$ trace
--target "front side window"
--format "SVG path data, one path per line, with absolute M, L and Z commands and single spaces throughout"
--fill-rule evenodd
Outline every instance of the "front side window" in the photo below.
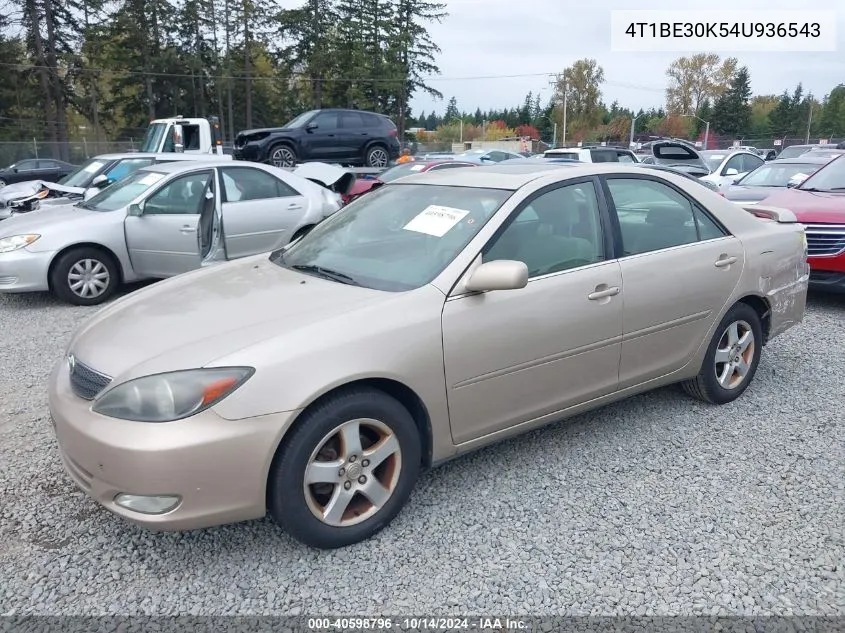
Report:
M 37 170 L 37 162 L 34 160 L 24 160 L 15 164 L 15 168 L 20 172 Z
M 107 161 L 92 159 L 83 164 L 59 181 L 60 184 L 72 187 L 87 187 L 92 179 L 108 164 Z
M 607 182 L 619 223 L 623 245 L 623 255 L 633 255 L 665 249 L 723 236 L 724 232 L 706 213 L 694 206 L 688 198 L 669 186 L 653 180 L 643 179 L 609 178 Z
M 761 158 L 749 154 L 745 154 L 743 158 L 744 158 L 742 165 L 742 171 L 743 173 L 752 171 L 766 162 Z
M 246 167 L 236 167 L 234 168 L 225 168 L 221 170 L 223 184 L 224 202 L 240 202 L 254 200 L 270 199 L 289 196 L 300 195 L 288 185 L 270 174 L 258 169 Z
M 702 157 L 707 167 L 711 172 L 715 172 L 723 162 L 726 156 L 725 154 L 714 154 L 704 155 L 703 153 Z
M 149 197 L 144 204 L 144 215 L 174 214 L 179 215 L 200 214 L 205 198 L 205 193 L 210 190 L 210 186 L 212 179 L 212 172 L 206 171 L 177 177 Z
M 287 248 L 273 254 L 273 261 L 280 266 L 345 283 L 389 291 L 403 291 L 415 289 L 432 281 L 465 247 L 513 192 L 504 190 L 468 187 L 396 183 L 378 188 L 325 220 L 304 237 Z
M 323 112 L 316 116 L 312 122 L 318 126 L 317 129 L 320 131 L 330 131 L 338 128 L 338 114 L 334 112 Z
M 727 161 L 723 170 L 722 171 L 722 175 L 731 175 L 731 170 L 738 174 L 742 172 L 744 161 L 744 155 L 735 155 Z
M 540 195 L 519 211 L 503 232 L 491 241 L 482 253 L 482 261 L 505 260 L 523 261 L 528 268 L 530 278 L 599 262 L 604 259 L 604 248 L 597 197 L 592 181 L 561 187 Z

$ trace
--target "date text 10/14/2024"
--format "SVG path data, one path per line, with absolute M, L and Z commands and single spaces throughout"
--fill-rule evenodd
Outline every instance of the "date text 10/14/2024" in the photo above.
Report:
M 523 619 L 504 617 L 403 617 L 396 618 L 384 617 L 373 618 L 353 617 L 346 618 L 324 617 L 322 618 L 309 618 L 307 624 L 309 630 L 314 631 L 436 631 L 476 631 L 482 633 L 506 633 L 528 630 L 528 623 Z

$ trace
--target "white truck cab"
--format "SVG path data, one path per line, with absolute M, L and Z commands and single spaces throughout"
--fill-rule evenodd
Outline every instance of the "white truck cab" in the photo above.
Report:
M 200 118 L 186 118 L 179 115 L 172 118 L 155 119 L 151 121 L 140 150 L 141 152 L 160 153 L 182 152 L 188 154 L 208 154 L 223 155 L 222 136 L 218 117 Z

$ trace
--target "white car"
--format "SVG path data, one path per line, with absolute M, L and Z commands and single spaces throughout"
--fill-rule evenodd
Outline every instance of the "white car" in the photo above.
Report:
M 543 155 L 544 158 L 567 158 L 587 163 L 611 162 L 630 163 L 637 163 L 639 161 L 633 150 L 609 147 L 598 147 L 580 148 L 576 147 L 574 148 L 558 148 L 545 151 Z
M 711 182 L 721 189 L 729 186 L 745 175 L 756 169 L 764 163 L 764 159 L 757 154 L 747 150 L 729 150 L 725 151 L 712 150 L 698 152 L 710 170 L 710 174 L 701 179 Z

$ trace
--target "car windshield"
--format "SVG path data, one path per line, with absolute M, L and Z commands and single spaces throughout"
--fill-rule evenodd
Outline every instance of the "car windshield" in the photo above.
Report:
M 417 163 L 409 162 L 394 166 L 378 175 L 378 179 L 384 182 L 391 182 L 398 179 L 424 170 L 426 165 L 423 163 Z
M 313 110 L 301 114 L 292 120 L 287 123 L 282 127 L 286 128 L 295 128 L 300 127 L 306 123 L 317 111 Z
M 88 200 L 77 204 L 80 208 L 97 211 L 113 211 L 128 206 L 166 176 L 162 173 L 149 171 L 136 171 L 116 182 Z
M 798 188 L 803 190 L 826 191 L 845 191 L 845 160 L 842 156 L 834 159 L 829 163 L 825 165 L 804 181 Z
M 346 207 L 319 225 L 304 237 L 287 248 L 273 253 L 272 260 L 278 265 L 340 282 L 393 292 L 411 290 L 431 282 L 461 251 L 513 192 L 496 189 L 451 186 L 396 183 L 382 187 Z
M 809 146 L 792 146 L 786 148 L 782 150 L 778 156 L 778 158 L 782 159 L 789 158 L 794 158 L 802 155 L 808 152 L 812 148 Z
M 712 172 L 716 170 L 721 164 L 725 158 L 727 154 L 706 154 L 702 153 L 701 156 L 704 162 L 708 169 Z
M 787 164 L 764 164 L 736 183 L 741 186 L 768 187 L 786 187 L 790 181 L 801 181 L 818 170 L 821 165 L 809 163 L 791 163 Z
M 59 184 L 72 187 L 79 187 L 84 188 L 88 187 L 91 181 L 102 169 L 108 162 L 100 159 L 93 159 L 88 161 L 66 176 L 58 181 Z
M 168 129 L 170 123 L 151 123 L 142 142 L 140 152 L 157 152 L 162 145 L 162 140 Z

